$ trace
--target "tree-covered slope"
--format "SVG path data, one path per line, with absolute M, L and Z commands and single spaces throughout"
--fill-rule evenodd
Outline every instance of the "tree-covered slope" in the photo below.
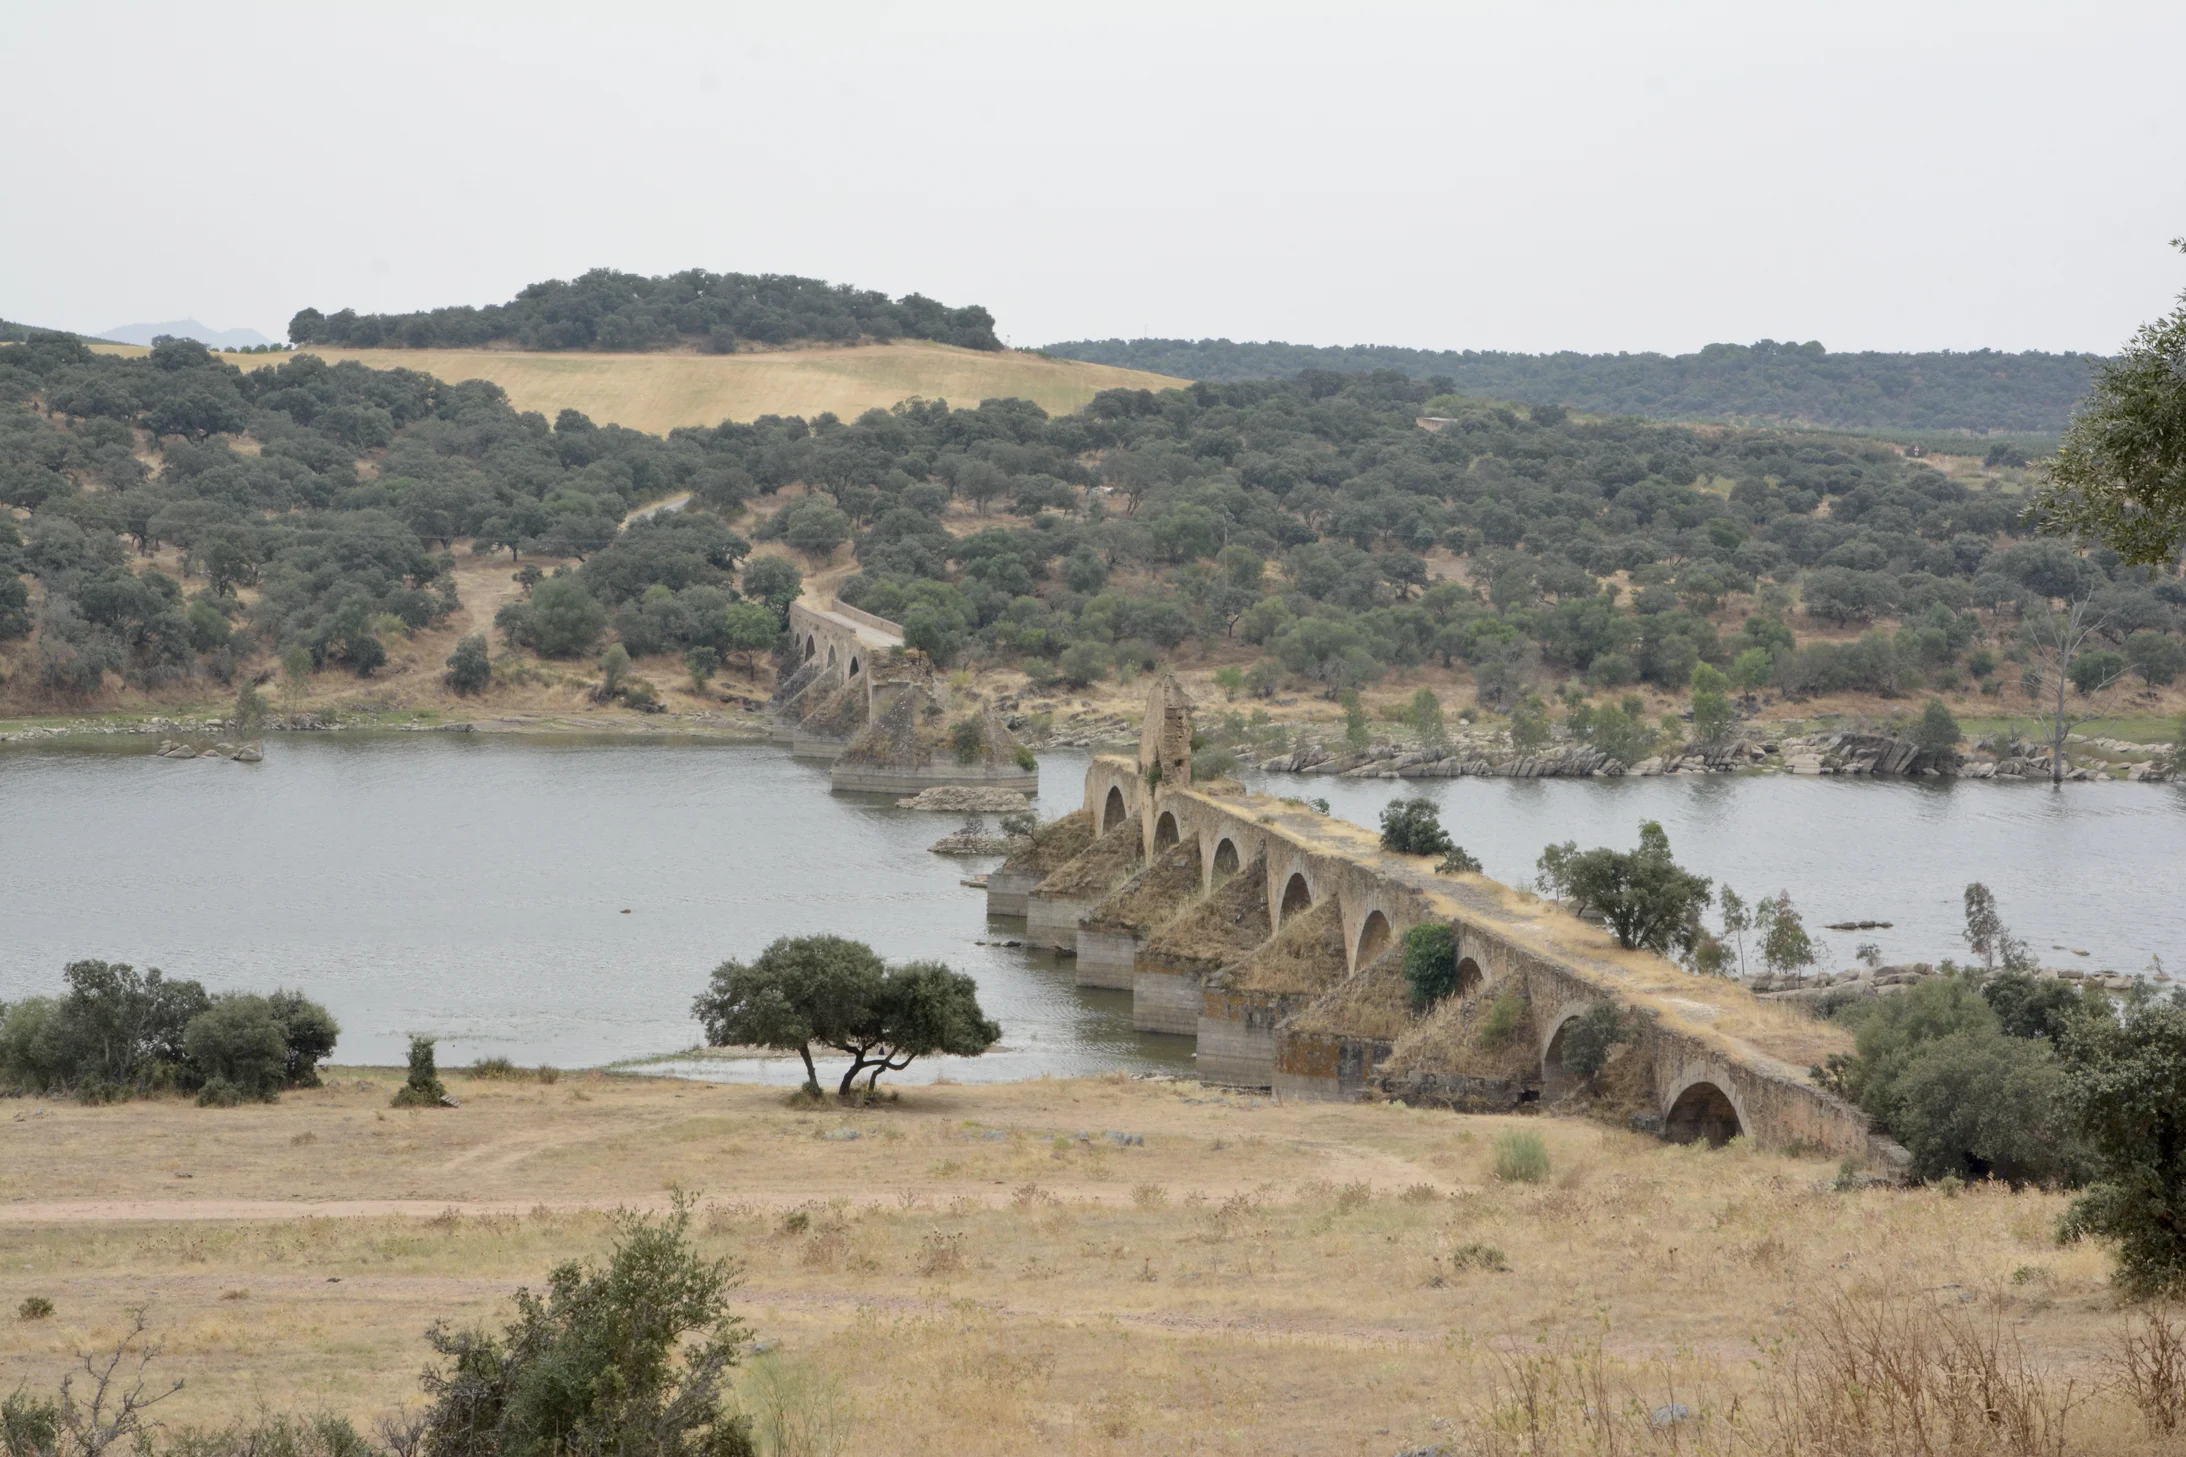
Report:
M 984 350 L 1000 350 L 991 313 L 976 305 L 953 309 L 916 293 L 892 301 L 883 293 L 789 275 L 717 274 L 695 269 L 658 278 L 596 268 L 573 280 L 550 280 L 528 286 L 506 304 L 395 314 L 324 313 L 312 307 L 299 311 L 288 326 L 292 343 L 358 347 L 453 348 L 500 344 L 531 350 L 639 351 L 690 346 L 729 353 L 742 346 L 913 338 Z
M 908 640 L 944 665 L 1001 666 L 1072 684 L 1178 657 L 1231 662 L 1239 690 L 1344 692 L 1421 666 L 1464 667 L 1487 705 L 1511 707 L 1554 685 L 1619 694 L 1638 682 L 1682 694 L 1703 661 L 1790 694 L 1968 689 L 2019 702 L 2024 631 L 2057 597 L 2092 594 L 2108 651 L 2169 682 L 2186 595 L 2178 577 L 2028 535 L 2017 466 L 1953 476 L 1880 442 L 1818 432 L 1592 420 L 1446 394 L 1392 372 L 1106 392 L 1067 416 L 1012 398 L 965 409 L 916 399 L 847 420 L 777 416 L 656 435 L 513 409 L 497 386 L 301 356 L 245 374 L 184 340 L 126 359 L 45 334 L 0 351 L 0 590 L 0 680 L 62 700 L 251 673 L 292 654 L 370 677 L 396 637 L 442 623 L 456 607 L 456 552 L 568 561 L 495 618 L 501 647 L 578 658 L 615 635 L 634 657 L 750 651 L 777 631 L 795 578 L 778 556 L 749 560 L 751 536 L 829 559 L 854 546 L 857 568 L 840 597 L 905 624 Z M 689 507 L 617 529 L 632 506 L 688 492 Z
M 1802 423 L 1836 428 L 2060 432 L 2089 385 L 2088 356 L 2031 352 L 1830 353 L 1817 343 L 1713 344 L 1691 355 L 1429 351 L 1376 346 L 1333 347 L 1150 338 L 1073 341 L 1045 346 L 1047 354 L 1212 381 L 1291 377 L 1305 370 L 1360 372 L 1391 370 L 1413 379 L 1443 381 L 1442 389 L 1528 403 L 1560 403 L 1588 413 L 1699 421 Z

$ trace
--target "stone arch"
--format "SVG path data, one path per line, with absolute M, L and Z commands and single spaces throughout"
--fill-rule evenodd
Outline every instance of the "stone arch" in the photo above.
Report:
M 1582 1007 L 1566 1008 L 1556 1020 L 1544 1047 L 1541 1064 L 1542 1096 L 1545 1101 L 1557 1101 L 1568 1096 L 1580 1086 L 1581 1080 L 1565 1067 L 1566 1034 L 1586 1009 Z
M 1664 1138 L 1671 1142 L 1684 1144 L 1705 1141 L 1712 1147 L 1720 1147 L 1745 1131 L 1745 1123 L 1735 1104 L 1724 1090 L 1711 1080 L 1695 1079 L 1681 1090 L 1671 1104 L 1664 1120 Z
M 1162 850 L 1179 844 L 1180 840 L 1179 826 L 1175 814 L 1171 811 L 1163 811 L 1157 819 L 1154 831 L 1154 846 L 1157 853 Z
M 1279 910 L 1274 922 L 1278 928 L 1289 920 L 1294 913 L 1310 909 L 1313 904 L 1311 888 L 1303 872 L 1293 872 L 1286 882 L 1279 903 Z
M 1353 968 L 1365 968 L 1386 951 L 1393 937 L 1393 929 L 1387 916 L 1379 908 L 1369 912 L 1361 928 Z
M 1105 799 L 1100 828 L 1104 833 L 1124 821 L 1128 814 L 1128 808 L 1121 787 L 1112 784 Z
M 808 633 L 805 640 L 803 657 L 808 661 L 817 655 L 817 645 L 816 636 Z
M 860 659 L 854 655 L 849 659 L 848 672 L 848 676 L 853 677 L 857 676 L 861 669 Z
M 1461 956 L 1456 967 L 1456 995 L 1462 997 L 1480 988 L 1485 983 L 1485 974 L 1477 961 L 1468 956 Z
M 1214 885 L 1220 885 L 1236 874 L 1240 868 L 1240 858 L 1237 846 L 1231 838 L 1225 836 L 1216 844 L 1212 864 L 1212 881 Z

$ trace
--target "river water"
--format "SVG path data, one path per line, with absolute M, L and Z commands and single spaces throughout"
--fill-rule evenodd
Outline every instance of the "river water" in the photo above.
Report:
M 0 750 L 0 1000 L 55 990 L 64 963 L 87 956 L 153 966 L 221 988 L 299 987 L 329 1005 L 343 1026 L 338 1061 L 398 1064 L 409 1032 L 439 1035 L 444 1066 L 490 1055 L 573 1067 L 652 1057 L 660 1070 L 794 1083 L 794 1062 L 697 1063 L 668 1056 L 698 1041 L 689 1005 L 719 960 L 750 956 L 778 935 L 826 931 L 866 940 L 889 959 L 940 958 L 975 976 L 1005 1041 L 984 1059 L 917 1065 L 907 1078 L 1005 1079 L 1116 1068 L 1189 1070 L 1186 1041 L 1131 1032 L 1128 995 L 1075 989 L 1069 962 L 985 943 L 1011 936 L 960 878 L 990 865 L 928 854 L 954 818 L 896 810 L 888 798 L 832 795 L 825 770 L 767 746 L 406 735 L 276 737 L 259 766 L 47 745 Z M 1524 882 L 1545 842 L 1632 844 L 1640 819 L 1660 819 L 1681 862 L 1753 896 L 1788 887 L 1837 967 L 1870 939 L 1894 960 L 1957 954 L 1963 884 L 1986 880 L 2012 927 L 2052 964 L 2139 971 L 2156 955 L 2186 970 L 2178 871 L 2186 865 L 2186 790 L 2144 785 L 1935 784 L 1774 778 L 1383 782 L 1268 776 L 1272 793 L 1328 797 L 1335 813 L 1370 824 L 1393 794 L 1424 793 L 1441 803 L 1444 823 L 1500 880 Z M 1042 755 L 1043 815 L 1076 807 L 1086 756 Z M 1887 919 L 1888 931 L 1828 934 L 1821 922 Z

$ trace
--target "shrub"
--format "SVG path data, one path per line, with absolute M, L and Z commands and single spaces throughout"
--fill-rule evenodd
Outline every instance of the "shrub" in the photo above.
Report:
M 1482 873 L 1483 869 L 1482 863 L 1462 847 L 1453 843 L 1436 866 L 1436 872 L 1441 874 Z
M 1507 1043 L 1525 1019 L 1527 1012 L 1527 1005 L 1522 995 L 1514 987 L 1505 987 L 1490 1005 L 1478 1032 L 1480 1046 L 1491 1050 L 1499 1048 Z
M 1572 1021 L 1562 1032 L 1562 1062 L 1567 1073 L 1583 1082 L 1591 1081 L 1601 1070 L 1616 1046 L 1634 1039 L 1635 1033 L 1614 1003 L 1603 1002 L 1593 1006 Z
M 1440 855 L 1454 848 L 1449 836 L 1439 824 L 1439 809 L 1432 800 L 1422 797 L 1394 800 L 1381 813 L 1381 847 L 1396 853 L 1418 855 Z
M 726 1260 L 705 1260 L 689 1242 L 690 1201 L 679 1195 L 669 1216 L 656 1220 L 641 1214 L 617 1215 L 617 1239 L 604 1267 L 570 1262 L 551 1271 L 544 1297 L 518 1291 L 514 1317 L 498 1337 L 478 1327 L 458 1332 L 436 1323 L 427 1339 L 446 1364 L 427 1369 L 421 1380 L 431 1404 L 425 1418 L 422 1449 L 439 1457 L 506 1457 L 563 1452 L 620 1453 L 627 1457 L 750 1457 L 754 1450 L 747 1425 L 724 1408 L 724 1381 L 748 1332 L 729 1311 L 727 1294 L 740 1272 Z
M 21 1301 L 17 1309 L 18 1318 L 25 1321 L 32 1321 L 45 1319 L 53 1315 L 55 1307 L 49 1298 L 41 1296 L 30 1296 Z
M 392 1107 L 426 1107 L 441 1106 L 446 1098 L 446 1089 L 437 1076 L 435 1056 L 435 1038 L 413 1035 L 409 1041 L 407 1078 L 405 1084 L 393 1097 Z
M 958 763 L 965 765 L 976 763 L 981 757 L 985 747 L 985 733 L 982 725 L 976 717 L 967 717 L 952 726 L 949 733 L 950 747 Z
M 1529 1131 L 1509 1130 L 1498 1136 L 1493 1146 L 1493 1165 L 1495 1177 L 1503 1182 L 1522 1183 L 1537 1183 L 1546 1180 L 1550 1170 L 1550 1160 L 1545 1144 L 1539 1135 Z
M 1924 754 L 1933 759 L 1954 758 L 1956 747 L 1962 736 L 1961 728 L 1945 704 L 1940 699 L 1930 698 L 1912 735 Z
M 483 691 L 491 681 L 490 649 L 484 634 L 472 634 L 461 639 L 446 662 L 445 682 L 456 694 L 469 695 Z
M 2071 1209 L 2062 1228 L 2066 1236 L 2100 1235 L 2117 1241 L 2117 1280 L 2129 1293 L 2148 1295 L 2186 1291 L 2186 1226 L 2177 1215 L 2186 1205 L 2186 1008 L 2169 1004 L 2131 1006 L 2123 1016 L 2084 1019 L 2068 1039 L 2066 1056 L 2071 1074 L 2065 1085 L 2066 1110 L 2087 1142 L 2095 1177 L 2087 1192 Z
M 1020 769 L 1028 772 L 1035 771 L 1038 766 L 1038 761 L 1033 751 L 1028 747 L 1020 745 L 1015 748 L 1014 755 L 1015 762 Z
M 214 999 L 210 1008 L 192 1020 L 185 1031 L 185 1048 L 188 1061 L 205 1081 L 199 1100 L 204 1106 L 231 1106 L 243 1100 L 272 1101 L 287 1078 L 288 1048 L 286 1030 L 266 997 L 243 994 L 225 994 Z
M 1414 1012 L 1423 1011 L 1457 991 L 1456 940 L 1452 926 L 1439 922 L 1428 922 L 1414 927 L 1406 933 L 1403 957 L 1403 970 Z

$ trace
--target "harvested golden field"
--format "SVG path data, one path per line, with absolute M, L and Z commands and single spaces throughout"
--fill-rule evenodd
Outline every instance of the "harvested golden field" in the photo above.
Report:
M 452 381 L 483 377 L 504 387 L 517 409 L 553 414 L 572 407 L 594 419 L 652 433 L 731 420 L 746 422 L 768 414 L 813 417 L 828 410 L 845 419 L 916 396 L 968 407 L 990 397 L 1030 398 L 1053 414 L 1069 413 L 1109 388 L 1167 389 L 1186 383 L 1166 376 L 1015 351 L 990 353 L 919 341 L 730 355 L 429 350 L 308 348 L 328 361 L 355 360 L 374 368 L 410 368 Z M 279 362 L 289 355 L 222 355 L 246 371 Z M 149 352 L 132 346 L 105 346 L 117 354 Z
M 2031 1191 L 1834 1188 L 1835 1166 L 1750 1150 L 1677 1147 L 1574 1119 L 1471 1118 L 1383 1105 L 1282 1105 L 1184 1084 L 1107 1079 L 990 1086 L 906 1085 L 898 1102 L 867 1110 L 791 1106 L 778 1090 L 588 1075 L 544 1083 L 448 1077 L 460 1109 L 391 1110 L 392 1072 L 344 1069 L 273 1106 L 209 1111 L 176 1101 L 105 1107 L 16 1100 L 0 1120 L 0 1385 L 50 1388 L 80 1353 L 117 1339 L 138 1304 L 164 1347 L 153 1369 L 188 1383 L 158 1414 L 181 1426 L 283 1410 L 334 1411 L 359 1422 L 417 1403 L 426 1325 L 500 1320 L 514 1288 L 608 1245 L 613 1205 L 660 1209 L 677 1186 L 698 1195 L 698 1243 L 744 1265 L 736 1307 L 772 1352 L 742 1379 L 745 1398 L 762 1382 L 844 1441 L 801 1450 L 921 1454 L 1174 1452 L 1391 1454 L 1448 1440 L 1458 1451 L 2163 1452 L 2114 1378 L 2117 1340 L 2138 1319 L 2111 1295 L 2102 1250 L 2053 1244 L 2063 1197 Z M 1966 1440 L 1932 1447 L 1849 1441 L 1846 1400 L 1888 1417 L 1889 1394 L 1843 1380 L 1863 1351 L 1926 1373 L 1924 1420 Z M 1549 1154 L 1545 1181 L 1498 1180 L 1494 1143 L 1511 1131 L 1538 1134 Z M 2050 1430 L 2067 1381 L 2075 1383 L 2058 1443 L 2030 1446 L 2020 1436 Z M 2000 1363 L 1972 1386 L 1945 1349 Z M 1649 1435 L 1648 1417 L 1674 1401 L 1687 1415 Z M 53 1302 L 44 1319 L 12 1317 L 33 1296 Z

